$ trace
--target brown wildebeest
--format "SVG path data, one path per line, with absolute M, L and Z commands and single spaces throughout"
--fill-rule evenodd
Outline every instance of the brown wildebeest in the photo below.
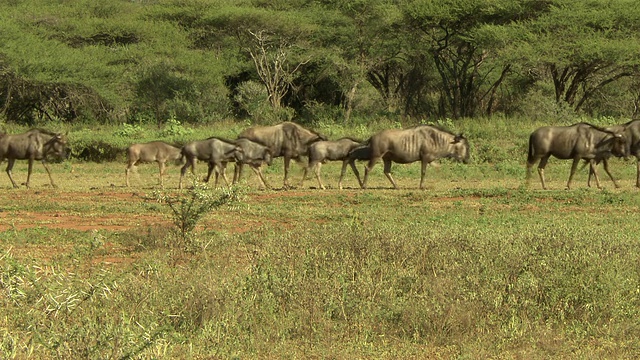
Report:
M 178 164 L 182 157 L 181 149 L 161 141 L 153 141 L 153 142 L 134 144 L 128 147 L 127 152 L 127 159 L 128 165 L 125 171 L 126 175 L 126 187 L 130 186 L 129 178 L 130 170 L 136 166 L 140 162 L 157 162 L 159 166 L 159 182 L 162 187 L 164 187 L 163 180 L 163 176 L 166 168 L 164 164 L 168 161 L 174 161 Z
M 182 189 L 182 183 L 184 175 L 189 167 L 191 167 L 191 171 L 195 176 L 195 167 L 197 160 L 207 161 L 208 165 L 208 171 L 207 176 L 203 181 L 208 182 L 214 169 L 216 172 L 216 179 L 223 167 L 223 163 L 234 161 L 242 161 L 243 157 L 242 148 L 230 141 L 214 137 L 204 140 L 191 142 L 187 144 L 182 148 L 181 153 L 187 160 L 185 165 L 181 168 L 181 172 L 179 184 L 179 188 Z M 227 186 L 229 185 L 226 175 L 223 173 L 223 178 Z
M 266 190 L 269 186 L 264 178 L 261 169 L 262 164 L 271 165 L 272 159 L 271 150 L 265 146 L 245 138 L 241 138 L 234 141 L 232 141 L 242 149 L 243 157 L 242 161 L 237 161 L 234 168 L 234 173 L 233 184 L 236 184 L 240 179 L 241 172 L 244 165 L 249 165 L 254 172 L 258 177 L 262 185 Z M 227 162 L 223 162 L 222 171 L 223 177 L 226 176 L 225 173 Z M 216 185 L 218 181 L 218 173 L 216 173 Z
M 420 125 L 405 129 L 390 129 L 384 130 L 372 136 L 368 142 L 371 153 L 369 162 L 366 167 L 362 187 L 366 188 L 368 175 L 378 160 L 382 159 L 384 164 L 384 173 L 395 189 L 399 189 L 391 174 L 391 168 L 392 162 L 403 164 L 421 161 L 422 166 L 421 173 L 420 189 L 424 189 L 424 180 L 428 164 L 440 158 L 452 158 L 465 163 L 469 163 L 469 144 L 466 138 L 461 134 L 457 135 L 437 127 L 429 125 Z
M 567 189 L 570 189 L 572 179 L 581 158 L 590 162 L 590 171 L 594 174 L 598 188 L 601 188 L 595 168 L 596 162 L 611 155 L 625 157 L 628 153 L 626 141 L 624 135 L 585 123 L 579 123 L 569 126 L 549 126 L 538 128 L 530 135 L 527 165 L 527 184 L 529 184 L 533 165 L 539 160 L 538 171 L 543 189 L 547 189 L 544 176 L 544 169 L 550 156 L 562 159 L 574 159 L 567 184 Z M 618 186 L 606 166 L 605 170 L 616 186 Z
M 55 155 L 61 157 L 67 157 L 67 151 L 66 146 L 67 142 L 67 138 L 66 134 L 55 133 L 40 129 L 32 129 L 24 133 L 11 135 L 5 134 L 0 137 L 0 161 L 7 159 L 8 163 L 6 170 L 14 188 L 19 188 L 12 176 L 12 169 L 16 159 L 21 160 L 28 160 L 28 173 L 25 185 L 28 189 L 34 160 L 41 161 L 50 178 L 50 182 L 53 187 L 57 187 L 51 175 L 50 170 L 46 162 L 46 157 L 50 155 Z
M 290 161 L 292 159 L 299 163 L 301 162 L 301 157 L 307 155 L 308 147 L 314 142 L 327 139 L 323 136 L 313 131 L 307 129 L 293 122 L 286 122 L 272 126 L 263 126 L 253 127 L 245 130 L 237 137 L 248 139 L 268 147 L 271 151 L 273 157 L 284 157 L 284 179 L 283 183 L 285 188 L 289 187 L 288 181 Z M 306 176 L 306 166 L 305 171 L 303 178 Z
M 335 161 L 342 160 L 343 162 L 340 177 L 338 183 L 338 188 L 342 190 L 342 180 L 346 171 L 346 168 L 349 163 L 349 153 L 356 148 L 362 145 L 362 141 L 347 137 L 346 137 L 333 141 L 319 141 L 315 142 L 309 146 L 308 153 L 309 162 L 308 169 L 312 169 L 315 173 L 318 184 L 321 189 L 325 189 L 320 177 L 320 169 L 322 164 L 328 161 Z M 363 186 L 356 169 L 355 173 L 358 179 L 359 186 Z M 305 179 L 303 178 L 301 186 Z

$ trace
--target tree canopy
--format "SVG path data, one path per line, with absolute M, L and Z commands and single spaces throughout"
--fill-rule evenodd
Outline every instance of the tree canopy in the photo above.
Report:
M 345 121 L 376 116 L 422 119 L 503 115 L 552 116 L 559 107 L 594 116 L 635 117 L 640 103 L 640 11 L 633 0 L 417 0 L 295 1 L 167 0 L 135 2 L 117 0 L 102 4 L 90 1 L 48 2 L 41 0 L 19 0 L 0 3 L 0 114 L 8 121 L 32 123 L 39 118 L 57 118 L 64 121 L 114 122 L 161 121 L 173 116 L 184 121 L 212 121 L 227 117 L 250 117 L 257 122 L 281 121 L 284 108 L 288 117 L 304 121 Z

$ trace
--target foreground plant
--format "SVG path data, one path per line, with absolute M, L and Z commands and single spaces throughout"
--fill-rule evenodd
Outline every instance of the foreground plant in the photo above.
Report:
M 153 192 L 152 198 L 156 201 L 165 204 L 170 208 L 173 223 L 176 227 L 179 238 L 185 242 L 200 220 L 208 213 L 225 205 L 240 202 L 243 196 L 243 191 L 237 187 L 227 188 L 214 192 L 205 184 L 194 181 L 193 186 L 184 192 L 172 193 L 157 190 Z

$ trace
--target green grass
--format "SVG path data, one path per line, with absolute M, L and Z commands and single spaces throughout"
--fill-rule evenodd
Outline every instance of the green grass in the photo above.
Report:
M 635 166 L 618 160 L 610 167 L 623 186 L 617 190 L 603 178 L 604 190 L 586 188 L 586 169 L 576 175 L 574 190 L 564 190 L 570 163 L 552 160 L 546 170 L 551 190 L 542 191 L 535 177 L 529 189 L 524 187 L 524 165 L 516 159 L 497 163 L 476 162 L 467 166 L 446 162 L 427 170 L 427 190 L 418 190 L 419 165 L 394 165 L 394 175 L 402 190 L 392 190 L 379 164 L 371 175 L 371 190 L 360 190 L 352 173 L 347 174 L 344 191 L 335 190 L 340 163 L 323 165 L 323 181 L 333 189 L 315 190 L 315 178 L 304 187 L 282 192 L 282 160 L 276 160 L 266 175 L 276 190 L 260 191 L 253 174 L 245 173 L 246 197 L 239 206 L 219 209 L 206 216 L 195 230 L 191 249 L 186 253 L 175 233 L 167 206 L 147 199 L 157 187 L 157 166 L 141 165 L 131 188 L 124 187 L 124 163 L 65 162 L 51 165 L 59 189 L 51 189 L 42 166 L 35 166 L 31 189 L 10 189 L 9 180 L 0 176 L 2 222 L 8 224 L 0 234 L 0 281 L 2 307 L 0 348 L 4 358 L 86 357 L 91 358 L 315 357 L 546 358 L 631 358 L 640 344 L 639 250 L 637 213 L 640 203 L 634 184 Z M 166 193 L 176 193 L 178 167 L 171 166 L 165 179 Z M 26 177 L 26 164 L 19 162 L 13 174 L 19 183 Z M 302 170 L 293 164 L 296 181 Z

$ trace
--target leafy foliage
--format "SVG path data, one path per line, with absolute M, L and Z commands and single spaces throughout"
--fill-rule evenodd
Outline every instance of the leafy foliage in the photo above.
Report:
M 258 82 L 270 90 L 268 101 L 286 109 L 269 116 L 275 119 L 292 118 L 311 123 L 319 109 L 340 121 L 374 115 L 401 118 L 456 118 L 495 114 L 537 116 L 538 112 L 530 103 L 541 104 L 552 113 L 553 107 L 591 115 L 633 116 L 640 109 L 637 93 L 639 12 L 631 0 L 597 1 L 560 0 L 476 1 L 460 0 L 399 2 L 386 0 L 295 2 L 174 1 L 134 2 L 119 0 L 103 4 L 81 1 L 52 4 L 41 0 L 0 3 L 0 110 L 8 121 L 31 125 L 49 117 L 67 122 L 104 123 L 133 122 L 150 118 L 160 126 L 172 113 L 185 123 L 208 123 L 226 119 L 230 114 L 249 116 L 234 99 L 242 82 Z M 288 76 L 263 73 L 268 67 L 255 66 L 256 52 L 251 46 L 251 34 L 268 34 L 278 45 L 263 54 L 271 70 L 287 70 Z M 277 57 L 286 49 L 286 61 Z M 286 80 L 274 87 L 274 79 Z
M 166 205 L 171 211 L 171 216 L 174 224 L 178 232 L 179 237 L 185 245 L 190 235 L 200 220 L 211 211 L 219 208 L 227 204 L 237 202 L 241 199 L 242 194 L 238 188 L 225 189 L 216 197 L 210 193 L 210 189 L 204 184 L 194 181 L 193 187 L 187 190 L 187 193 L 171 194 L 159 191 L 155 191 L 152 196 L 152 199 Z

